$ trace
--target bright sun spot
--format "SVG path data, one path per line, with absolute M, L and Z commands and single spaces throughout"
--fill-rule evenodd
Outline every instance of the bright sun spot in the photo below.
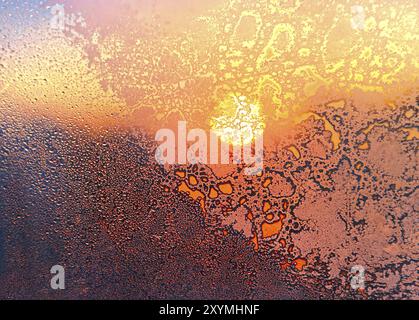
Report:
M 265 127 L 265 125 L 258 105 L 245 102 L 247 97 L 231 95 L 218 105 L 215 111 L 217 115 L 211 118 L 210 122 L 212 130 L 219 136 L 221 140 L 233 145 L 245 145 L 250 144 L 255 137 L 262 134 Z

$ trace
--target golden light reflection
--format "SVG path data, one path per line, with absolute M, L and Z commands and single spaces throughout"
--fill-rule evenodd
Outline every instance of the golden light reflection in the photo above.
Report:
M 165 126 L 171 121 L 186 120 L 193 126 L 206 128 L 212 117 L 222 117 L 216 106 L 232 92 L 240 92 L 256 105 L 259 113 L 265 116 L 266 131 L 275 131 L 279 122 L 286 120 L 292 124 L 305 112 L 311 112 L 313 106 L 341 99 L 355 100 L 362 108 L 393 108 L 408 97 L 414 99 L 418 88 L 419 62 L 418 1 L 370 1 L 358 0 L 356 6 L 363 7 L 362 26 L 354 28 L 353 21 L 358 13 L 352 11 L 353 4 L 347 1 L 219 1 L 196 2 L 180 1 L 173 5 L 165 4 L 147 11 L 134 1 L 125 2 L 132 12 L 147 12 L 147 19 L 124 13 L 124 21 L 109 29 L 109 21 L 121 15 L 123 6 L 116 2 L 100 9 L 81 1 L 71 1 L 86 19 L 87 28 L 79 31 L 81 38 L 74 39 L 68 34 L 50 34 L 47 19 L 43 30 L 28 29 L 0 59 L 5 67 L 0 69 L 0 99 L 17 102 L 47 115 L 57 115 L 86 120 L 86 113 L 103 119 L 116 118 L 119 123 L 145 127 L 152 131 Z M 217 122 L 230 122 L 226 115 Z

